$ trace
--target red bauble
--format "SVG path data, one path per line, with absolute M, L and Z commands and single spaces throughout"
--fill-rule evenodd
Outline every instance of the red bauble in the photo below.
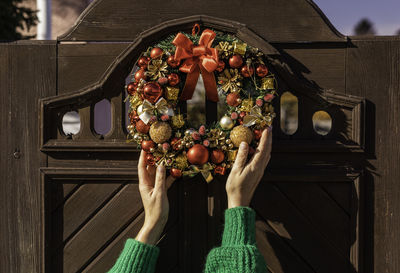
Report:
M 149 152 L 150 152 L 150 149 L 153 148 L 154 148 L 155 144 L 152 140 L 143 140 L 141 144 L 141 147 L 144 151 Z
M 149 132 L 150 126 L 146 124 L 141 120 L 138 120 L 136 123 L 136 130 L 141 133 L 146 134 Z
M 175 60 L 174 56 L 172 54 L 169 58 L 168 56 L 167 63 L 167 64 L 173 68 L 175 68 L 179 66 L 180 65 L 180 61 Z
M 135 73 L 134 77 L 137 83 L 138 82 L 140 81 L 140 79 L 146 80 L 147 77 L 146 77 L 144 69 L 140 69 Z
M 249 76 L 253 75 L 254 71 L 254 68 L 251 66 L 244 65 L 241 69 L 241 74 L 245 77 L 251 77 Z
M 195 144 L 194 146 L 187 151 L 187 158 L 190 163 L 196 165 L 202 165 L 206 163 L 208 161 L 209 155 L 208 149 L 204 146 L 200 144 Z
M 261 64 L 257 66 L 256 71 L 257 76 L 261 77 L 265 77 L 268 73 L 268 69 L 267 66 L 263 65 L 265 64 Z
M 218 63 L 218 65 L 216 69 L 217 72 L 222 72 L 224 70 L 225 66 L 225 62 L 221 60 L 219 60 Z
M 212 163 L 218 164 L 222 163 L 225 157 L 224 152 L 221 150 L 213 150 L 210 157 Z
M 137 84 L 138 86 L 137 82 L 132 82 L 128 84 L 127 87 L 127 93 L 131 95 L 134 95 L 137 89 Z
M 176 168 L 172 168 L 170 171 L 171 176 L 175 178 L 178 178 L 182 176 L 182 172 L 181 170 Z
M 258 140 L 260 139 L 262 134 L 262 130 L 256 129 L 253 131 L 254 137 L 257 141 Z
M 171 86 L 173 86 L 177 85 L 180 81 L 180 80 L 179 76 L 175 73 L 170 73 L 172 74 L 168 75 L 168 81 Z
M 229 65 L 233 68 L 238 68 L 243 65 L 243 60 L 241 56 L 237 54 L 233 55 L 229 60 Z
M 144 69 L 145 68 L 146 68 L 150 60 L 150 58 L 148 57 L 143 56 L 138 60 L 137 64 L 138 66 Z
M 240 95 L 237 93 L 229 93 L 226 98 L 226 101 L 229 106 L 231 106 L 235 107 L 239 105 L 240 103 Z
M 155 164 L 155 160 L 153 155 L 151 154 L 147 154 L 146 157 L 146 161 L 147 165 L 154 166 Z
M 143 98 L 147 100 L 153 104 L 158 101 L 161 97 L 163 93 L 163 90 L 159 84 L 155 82 L 148 82 L 150 83 L 146 83 L 143 89 Z
M 152 49 L 150 53 L 150 57 L 153 59 L 156 59 L 161 57 L 163 53 L 163 50 L 160 48 L 156 47 Z

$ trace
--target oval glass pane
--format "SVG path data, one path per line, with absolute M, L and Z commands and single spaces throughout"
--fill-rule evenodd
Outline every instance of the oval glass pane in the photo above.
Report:
M 330 132 L 332 125 L 332 121 L 331 117 L 327 112 L 323 111 L 318 111 L 314 113 L 312 118 L 313 126 L 315 132 L 320 135 L 326 135 Z
M 106 134 L 110 131 L 111 127 L 111 106 L 110 101 L 106 100 L 108 99 L 104 99 L 95 104 L 94 111 L 94 128 L 95 132 L 101 135 L 105 135 Z
M 292 135 L 297 131 L 298 127 L 298 101 L 297 97 L 292 94 L 293 93 L 287 91 L 282 94 L 280 100 L 280 123 L 282 132 L 283 132 L 287 135 Z
M 62 119 L 62 129 L 64 134 L 67 135 L 74 135 L 80 132 L 80 125 L 81 123 L 79 113 L 75 111 L 72 111 L 65 113 Z

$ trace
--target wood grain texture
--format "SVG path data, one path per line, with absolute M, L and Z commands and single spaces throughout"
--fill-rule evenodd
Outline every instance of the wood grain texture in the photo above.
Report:
M 0 90 L 1 112 L 0 116 L 1 124 L 1 140 L 2 154 L 0 167 L 1 171 L 0 190 L 1 194 L 0 203 L 1 218 L 0 227 L 1 242 L 0 249 L 1 260 L 0 267 L 0 272 L 42 272 L 41 215 L 41 192 L 38 168 L 46 162 L 46 155 L 39 153 L 38 126 L 38 99 L 45 96 L 55 95 L 56 83 L 56 41 L 38 42 L 31 41 L 27 43 L 12 43 L 0 45 Z
M 325 235 L 325 230 L 318 227 L 310 219 L 310 212 L 306 211 L 302 211 L 296 206 L 294 202 L 279 189 L 278 186 L 284 183 L 261 183 L 258 188 L 255 196 L 253 200 L 252 205 L 258 213 L 285 242 L 291 248 L 295 251 L 297 256 L 301 259 L 315 272 L 356 272 L 349 267 L 350 263 L 346 253 L 337 250 Z M 341 235 L 341 240 L 347 240 L 351 230 L 347 230 L 347 233 Z M 281 263 L 284 272 L 289 272 L 286 263 Z M 280 252 L 279 245 L 274 245 Z M 329 214 L 330 210 L 325 212 Z
M 204 15 L 237 21 L 246 25 L 269 41 L 342 41 L 343 37 L 330 23 L 315 4 L 311 1 L 303 0 L 279 1 L 265 0 L 261 2 L 253 0 L 246 2 L 246 12 L 243 12 L 243 2 L 238 0 L 222 1 L 210 1 L 206 4 L 201 0 L 189 1 L 182 0 L 169 2 L 155 0 L 149 1 L 126 1 L 122 0 L 114 1 L 99 0 L 92 3 L 78 19 L 75 25 L 63 35 L 57 38 L 61 40 L 96 40 L 100 41 L 107 40 L 119 41 L 124 40 L 131 40 L 142 31 L 160 23 L 170 20 L 193 15 Z
M 368 38 L 352 37 L 352 47 L 347 50 L 346 87 L 347 92 L 356 95 L 363 96 L 368 100 L 366 137 L 368 148 L 368 167 L 369 174 L 366 181 L 366 220 L 367 224 L 365 252 L 365 272 L 400 272 L 400 234 L 396 231 L 400 225 L 400 189 L 399 185 L 400 171 L 398 167 L 400 160 L 400 130 L 399 126 L 400 106 L 400 37 L 374 37 Z
M 316 83 L 321 88 L 337 93 L 345 94 L 345 70 L 346 44 L 339 44 L 335 46 L 327 44 L 309 45 L 290 45 L 278 44 L 277 47 L 285 57 L 290 60 L 290 64 L 297 73 L 299 73 L 308 80 Z M 288 90 L 294 93 L 296 93 L 296 90 Z
M 98 81 L 106 70 L 114 60 L 129 44 L 127 43 L 109 43 L 105 44 L 101 43 L 87 43 L 83 44 L 58 44 L 58 94 L 63 94 L 84 88 Z

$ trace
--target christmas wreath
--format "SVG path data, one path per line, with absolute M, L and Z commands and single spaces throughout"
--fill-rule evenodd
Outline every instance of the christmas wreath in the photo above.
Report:
M 125 86 L 130 104 L 129 110 L 128 141 L 135 142 L 147 153 L 146 158 L 147 165 L 157 165 L 163 163 L 173 177 L 192 176 L 201 173 L 208 183 L 213 179 L 212 174 L 225 174 L 235 159 L 239 145 L 243 140 L 250 145 L 250 153 L 254 151 L 261 136 L 262 130 L 271 125 L 275 114 L 271 102 L 276 95 L 276 82 L 274 76 L 269 70 L 264 54 L 256 48 L 250 46 L 232 35 L 207 29 L 198 35 L 200 27 L 196 23 L 191 35 L 181 32 L 166 38 L 143 53 L 136 63 L 137 70 L 131 73 L 132 81 Z M 225 99 L 228 106 L 226 114 L 215 124 L 207 126 L 202 124 L 199 128 L 192 128 L 188 119 L 180 111 L 181 103 L 192 98 L 200 73 L 203 79 L 205 92 L 208 100 L 217 102 L 221 99 Z

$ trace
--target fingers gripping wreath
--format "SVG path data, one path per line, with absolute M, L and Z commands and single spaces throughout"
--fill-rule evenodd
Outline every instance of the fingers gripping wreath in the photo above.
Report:
M 262 131 L 272 124 L 275 114 L 271 103 L 276 95 L 276 82 L 274 76 L 269 70 L 264 54 L 257 49 L 250 46 L 231 35 L 206 29 L 198 36 L 199 26 L 196 24 L 191 35 L 182 33 L 168 37 L 143 53 L 136 63 L 139 69 L 132 74 L 132 80 L 126 87 L 130 104 L 129 113 L 130 122 L 128 140 L 135 142 L 147 152 L 146 161 L 148 165 L 164 164 L 173 177 L 192 176 L 201 173 L 207 182 L 211 181 L 214 174 L 224 175 L 227 169 L 231 168 L 241 142 L 247 142 L 250 146 L 250 154 L 258 144 Z M 180 103 L 192 98 L 200 73 L 203 79 L 205 92 L 208 100 L 216 102 L 223 99 L 228 106 L 227 112 L 216 124 L 192 128 L 186 116 L 179 111 Z

